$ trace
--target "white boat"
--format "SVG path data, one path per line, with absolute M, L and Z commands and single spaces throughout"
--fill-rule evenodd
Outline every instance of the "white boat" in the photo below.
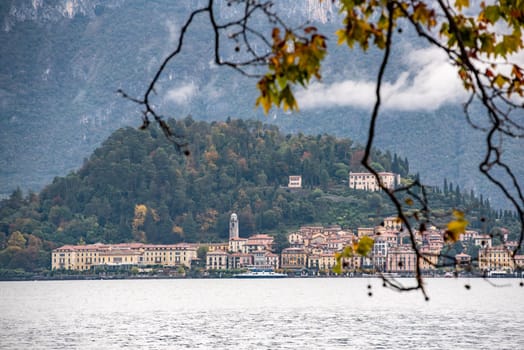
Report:
M 284 278 L 289 276 L 286 274 L 281 273 L 277 273 L 271 270 L 255 269 L 253 269 L 246 272 L 240 274 L 236 274 L 232 276 L 235 278 Z
M 493 270 L 488 272 L 488 277 L 493 278 L 507 277 L 511 277 L 511 276 L 507 271 L 501 270 Z

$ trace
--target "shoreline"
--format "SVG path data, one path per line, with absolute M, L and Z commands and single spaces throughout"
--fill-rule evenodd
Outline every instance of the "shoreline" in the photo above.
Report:
M 34 276 L 26 276 L 0 277 L 0 282 L 36 281 L 79 281 L 102 280 L 160 280 L 175 279 L 173 280 L 188 279 L 237 279 L 234 275 L 218 276 L 163 276 L 159 275 L 145 276 L 106 275 L 87 275 L 89 276 L 77 275 L 45 276 L 38 275 Z M 502 279 L 523 279 L 524 275 L 514 275 L 490 277 L 479 274 L 469 274 L 471 275 L 447 276 L 431 275 L 423 276 L 424 279 L 460 279 L 464 278 L 485 279 L 495 280 Z M 381 279 L 382 277 L 378 275 L 365 275 L 343 276 L 328 275 L 322 276 L 301 276 L 289 275 L 283 278 L 295 279 L 324 279 L 328 278 L 333 279 L 360 279 L 364 278 Z M 383 276 L 392 279 L 413 279 L 415 276 L 406 275 L 404 276 Z

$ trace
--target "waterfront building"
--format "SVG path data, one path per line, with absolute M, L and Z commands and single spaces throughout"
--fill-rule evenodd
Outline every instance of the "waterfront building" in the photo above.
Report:
M 501 246 L 496 246 L 479 249 L 478 255 L 478 259 L 479 269 L 485 271 L 501 270 L 510 271 L 514 270 L 514 262 L 512 258 L 512 252 L 504 246 L 500 245 Z
M 388 248 L 392 245 L 386 241 L 387 240 L 380 236 L 377 236 L 374 241 L 371 255 L 372 259 L 372 263 L 376 271 L 382 272 L 386 270 L 386 261 L 388 252 Z
M 215 251 L 209 252 L 206 255 L 206 269 L 209 270 L 223 270 L 228 269 L 229 258 L 229 254 L 224 251 L 219 250 Z
M 280 268 L 280 257 L 278 254 L 270 252 L 266 252 L 265 255 L 266 266 L 269 266 L 276 270 Z
M 154 245 L 152 244 L 144 245 L 144 253 L 142 256 L 142 265 L 178 266 L 182 265 L 189 268 L 191 267 L 191 262 L 197 258 L 197 250 L 196 245 L 184 243 L 173 245 Z
M 333 268 L 336 264 L 336 259 L 335 254 L 331 253 L 321 253 L 323 254 L 313 255 L 308 258 L 308 262 L 307 266 L 309 269 L 330 273 Z
M 193 260 L 197 259 L 197 249 L 196 245 L 184 243 L 169 245 L 151 245 L 139 243 L 106 244 L 99 243 L 88 245 L 66 245 L 52 251 L 52 269 L 57 270 L 61 269 L 82 271 L 89 270 L 96 267 L 112 267 L 151 266 L 156 265 L 169 266 L 184 266 L 190 268 Z
M 281 269 L 304 269 L 307 265 L 307 253 L 304 249 L 298 248 L 287 248 L 282 250 L 281 255 Z
M 103 246 L 100 244 L 93 245 L 82 245 L 84 246 L 66 245 L 52 251 L 52 270 L 89 270 L 99 262 L 99 250 Z
M 274 270 L 279 268 L 279 255 L 271 252 L 265 251 L 254 251 L 251 255 L 253 258 L 253 266 L 259 268 L 272 269 Z
M 395 273 L 413 273 L 415 270 L 417 261 L 415 252 L 408 246 L 402 245 L 403 246 L 391 247 L 389 250 L 387 255 L 386 272 Z
M 252 265 L 253 265 L 253 255 L 250 254 L 240 253 L 237 252 L 229 255 L 228 268 L 231 269 L 240 269 L 248 267 Z
M 101 249 L 98 253 L 99 259 L 98 264 L 92 264 L 91 267 L 97 266 L 114 267 L 123 267 L 138 266 L 139 264 L 144 265 L 145 257 L 143 256 L 150 253 L 142 250 L 133 249 L 127 246 L 114 246 L 107 249 Z M 85 267 L 80 266 L 80 270 L 84 270 L 89 269 L 86 265 Z M 153 262 L 151 265 L 155 265 Z

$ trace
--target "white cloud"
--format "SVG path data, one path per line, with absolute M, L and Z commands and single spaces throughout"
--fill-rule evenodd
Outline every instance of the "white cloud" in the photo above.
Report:
M 184 105 L 189 103 L 191 99 L 197 92 L 197 88 L 195 84 L 191 82 L 174 88 L 169 90 L 166 94 L 166 100 L 169 101 Z
M 409 51 L 404 59 L 408 64 L 408 69 L 400 74 L 396 80 L 383 82 L 381 92 L 383 108 L 388 109 L 405 111 L 418 110 L 434 110 L 445 104 L 464 101 L 465 94 L 455 68 L 450 64 L 445 55 L 435 48 L 429 48 Z M 370 109 L 375 102 L 375 81 L 353 80 L 349 79 L 328 85 L 316 83 L 306 90 L 301 91 L 296 95 L 300 106 L 303 110 L 336 106 L 347 106 Z

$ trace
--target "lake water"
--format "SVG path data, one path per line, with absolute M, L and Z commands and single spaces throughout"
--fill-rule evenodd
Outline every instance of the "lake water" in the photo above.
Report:
M 286 279 L 254 280 L 215 279 L 203 280 L 156 280 L 0 282 L 0 349 L 7 349 L 300 349 L 524 349 L 524 288 L 518 286 L 519 280 L 512 279 L 497 280 L 497 283 L 509 283 L 510 287 L 494 287 L 480 279 L 427 279 L 428 289 L 431 300 L 426 302 L 420 292 L 399 293 L 382 287 L 380 279 Z M 470 291 L 464 288 L 465 283 L 471 285 Z M 368 283 L 373 296 L 368 297 Z

